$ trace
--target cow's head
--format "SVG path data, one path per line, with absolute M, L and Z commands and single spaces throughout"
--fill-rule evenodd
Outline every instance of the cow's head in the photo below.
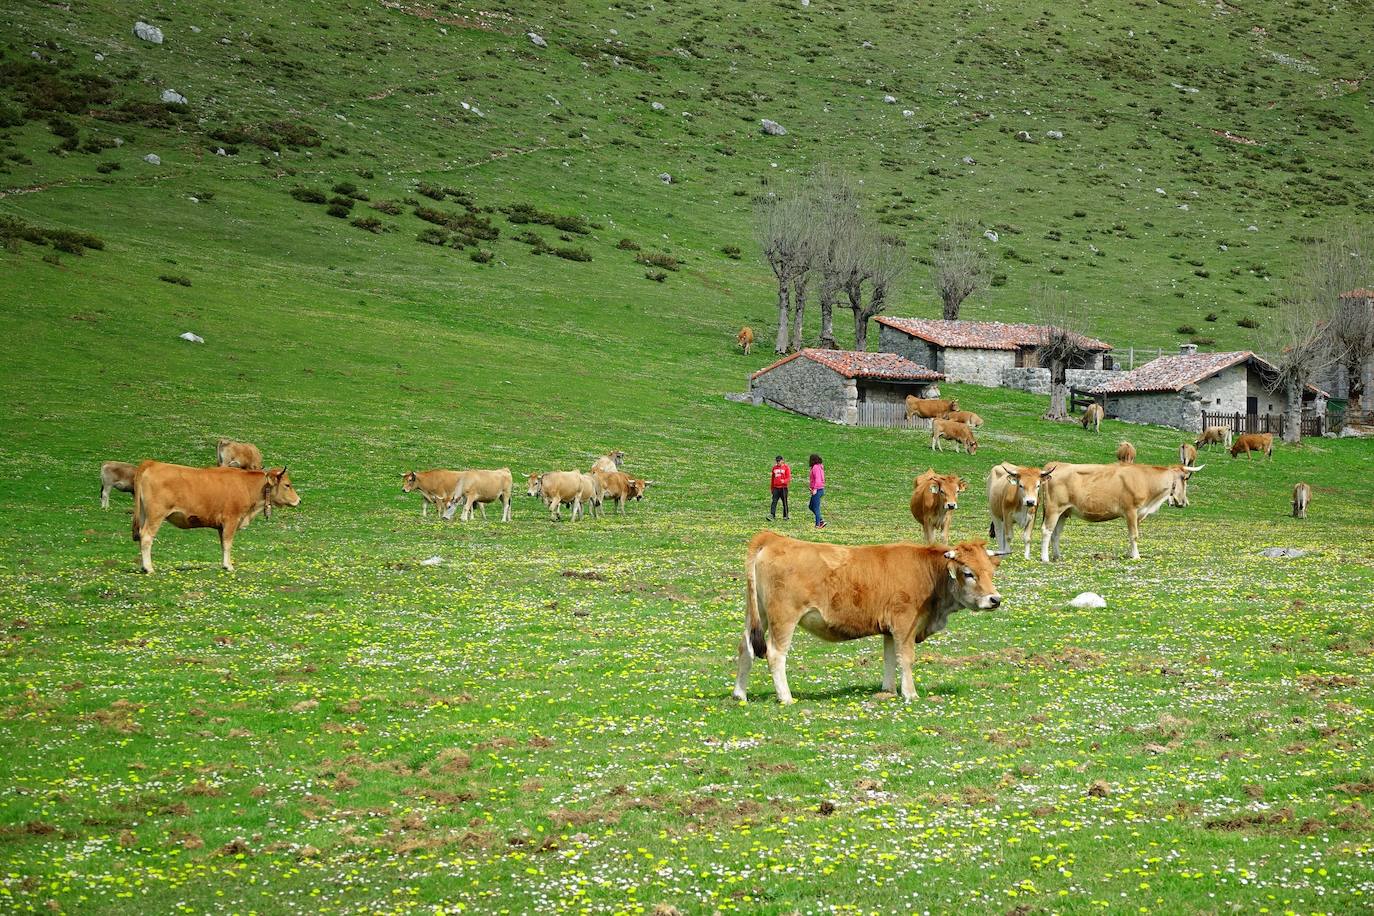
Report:
M 917 488 L 926 487 L 936 502 L 943 505 L 943 509 L 951 511 L 958 508 L 958 494 L 967 488 L 966 482 L 955 474 L 941 475 L 935 473 L 933 469 L 928 469 L 925 473 L 918 477 L 915 484 Z
M 976 454 L 978 446 L 977 441 L 970 430 L 969 436 L 966 445 L 969 454 L 972 455 Z
M 623 451 L 617 450 L 607 454 L 609 455 L 606 456 L 611 458 L 617 470 L 621 469 L 623 465 L 624 455 Z
M 1187 494 L 1187 483 L 1192 474 L 1202 470 L 1206 464 L 1197 466 L 1177 465 L 1170 468 L 1170 490 L 1168 500 L 1170 505 L 1176 507 L 1185 507 L 1189 505 Z
M 301 501 L 284 467 L 274 468 L 265 471 L 263 494 L 266 513 L 270 518 L 270 509 L 275 506 L 294 507 L 299 505 Z
M 959 405 L 957 400 L 952 399 L 947 403 L 949 403 L 948 412 L 956 412 L 960 410 Z
M 991 610 L 1000 606 L 1001 598 L 992 579 L 1004 554 L 987 551 L 985 541 L 965 541 L 943 553 L 947 574 L 952 582 L 951 587 L 958 605 L 973 610 Z
M 216 446 L 216 458 L 217 462 L 220 466 L 224 466 L 224 452 L 227 446 L 232 445 L 232 440 L 222 437 L 218 439 Z
M 538 473 L 531 473 L 527 475 L 528 477 L 528 486 L 527 495 L 532 496 L 539 496 L 542 490 L 542 475 Z
M 412 471 L 408 471 L 403 476 L 402 492 L 407 493 L 412 492 L 418 485 L 418 476 L 416 472 Z
M 1038 492 L 1042 484 L 1049 481 L 1054 469 L 1044 470 L 1034 467 L 1019 467 L 1004 463 L 1000 466 L 1017 489 L 1019 498 L 1024 507 L 1033 508 L 1038 505 Z
M 631 478 L 629 482 L 629 497 L 636 500 L 642 500 L 647 486 L 653 482 L 643 479 Z

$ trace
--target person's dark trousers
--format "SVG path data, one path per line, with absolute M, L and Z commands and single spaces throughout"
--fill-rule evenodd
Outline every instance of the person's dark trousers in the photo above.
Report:
M 783 512 L 783 517 L 785 520 L 789 518 L 788 497 L 788 488 L 772 488 L 772 500 L 770 510 L 770 518 L 776 518 L 776 513 L 779 501 L 781 501 Z
M 824 488 L 820 488 L 810 497 L 809 508 L 815 518 L 815 524 L 820 527 L 823 523 L 820 508 L 822 499 L 824 492 Z

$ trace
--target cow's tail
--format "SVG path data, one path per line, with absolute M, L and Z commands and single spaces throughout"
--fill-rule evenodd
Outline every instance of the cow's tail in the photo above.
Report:
M 146 514 L 146 508 L 144 504 L 145 492 L 141 482 L 141 474 L 135 473 L 134 481 L 132 529 L 131 534 L 133 542 L 137 543 L 141 541 L 141 533 Z
M 746 563 L 747 594 L 746 607 L 745 637 L 755 658 L 765 658 L 767 654 L 765 634 L 766 604 L 766 597 L 759 594 L 757 567 L 759 550 L 751 550 Z

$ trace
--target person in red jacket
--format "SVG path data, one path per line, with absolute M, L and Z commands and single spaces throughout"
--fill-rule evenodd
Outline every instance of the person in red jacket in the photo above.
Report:
M 771 490 L 772 498 L 769 519 L 775 520 L 779 501 L 781 501 L 784 521 L 789 519 L 788 495 L 791 478 L 791 467 L 785 463 L 782 455 L 777 455 L 771 471 Z

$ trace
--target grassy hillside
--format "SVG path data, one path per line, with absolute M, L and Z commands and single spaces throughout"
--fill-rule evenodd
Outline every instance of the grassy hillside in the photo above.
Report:
M 1354 440 L 1314 440 L 1258 464 L 1208 454 L 1186 510 L 1166 509 L 1143 523 L 1142 563 L 1123 563 L 1124 525 L 1069 523 L 1062 566 L 1007 559 L 1000 613 L 959 615 L 920 651 L 916 704 L 877 696 L 881 652 L 875 641 L 829 646 L 799 635 L 789 662 L 797 706 L 779 709 L 758 667 L 747 707 L 728 700 L 742 611 L 742 547 L 763 522 L 772 455 L 827 457 L 827 540 L 852 543 L 912 537 L 910 478 L 932 464 L 969 478 L 955 535 L 981 537 L 984 475 L 996 461 L 1107 460 L 1123 436 L 1149 461 L 1169 461 L 1180 434 L 1108 422 L 1099 436 L 1041 421 L 1042 398 L 956 385 L 947 388 L 988 420 L 978 455 L 935 454 L 911 432 L 846 429 L 723 400 L 771 356 L 731 348 L 739 323 L 768 328 L 768 273 L 749 256 L 748 197 L 825 159 L 863 176 L 874 210 L 921 250 L 944 215 L 968 211 L 996 230 L 1005 283 L 969 304 L 970 314 L 1021 318 L 1032 284 L 1053 278 L 1090 311 L 1095 332 L 1122 345 L 1172 345 L 1184 320 L 1232 347 L 1257 340 L 1233 319 L 1256 315 L 1314 226 L 1368 209 L 1369 88 L 1346 85 L 1368 71 L 1369 8 L 1165 5 L 1057 12 L 1008 4 L 942 16 L 813 1 L 809 6 L 681 3 L 529 9 L 328 2 L 279 10 L 234 3 L 151 6 L 138 14 L 166 31 L 161 47 L 138 41 L 115 5 L 5 6 L 0 327 L 0 897 L 8 907 L 79 912 L 172 911 L 739 911 L 1348 912 L 1368 907 L 1371 791 L 1370 446 Z M 239 536 L 236 575 L 219 573 L 213 534 L 164 529 L 153 550 L 159 574 L 138 577 L 126 496 L 98 509 L 96 465 L 110 458 L 208 462 L 218 435 L 246 438 L 289 467 L 304 501 Z M 510 523 L 425 524 L 399 476 L 427 466 L 583 467 L 612 447 L 655 486 L 624 516 L 557 525 L 523 495 Z M 933 314 L 918 266 L 896 313 Z M 1315 485 L 1311 519 L 1286 517 L 1293 482 Z M 621 240 L 680 260 L 678 271 L 641 264 Z M 1107 596 L 1105 611 L 1068 611 L 1064 602 L 1087 588 Z M 1264 545 L 1311 550 L 1292 562 L 1259 558 Z M 450 215 L 443 246 L 417 209 Z M 186 112 L 156 103 L 164 88 L 187 96 Z M 759 134 L 762 116 L 787 125 L 786 138 Z M 786 531 L 812 537 L 798 510 Z

